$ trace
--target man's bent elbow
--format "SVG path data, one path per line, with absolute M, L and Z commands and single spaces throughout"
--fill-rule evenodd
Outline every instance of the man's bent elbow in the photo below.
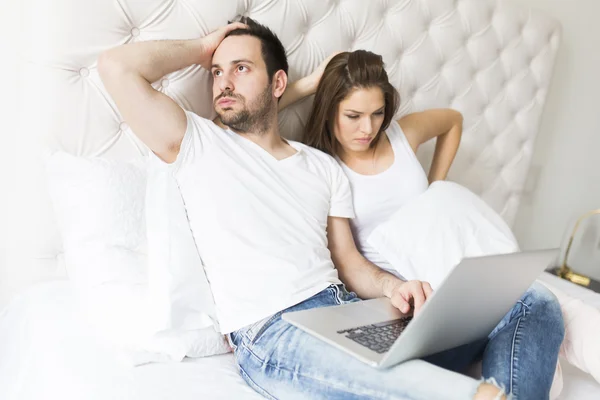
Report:
M 103 82 L 112 77 L 116 76 L 123 71 L 123 66 L 122 64 L 115 55 L 114 49 L 110 49 L 101 53 L 98 59 L 97 67 L 99 75 Z

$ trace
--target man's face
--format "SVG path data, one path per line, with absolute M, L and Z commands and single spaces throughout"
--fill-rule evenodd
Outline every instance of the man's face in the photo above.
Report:
M 211 72 L 214 80 L 213 85 L 213 106 L 224 124 L 235 130 L 243 132 L 262 129 L 256 123 L 265 123 L 273 107 L 274 101 L 272 89 L 261 52 L 261 43 L 257 38 L 246 35 L 241 36 L 230 36 L 223 40 L 213 55 Z

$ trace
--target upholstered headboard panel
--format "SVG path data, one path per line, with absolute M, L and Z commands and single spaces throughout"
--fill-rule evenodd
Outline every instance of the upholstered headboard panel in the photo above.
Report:
M 238 14 L 248 15 L 269 26 L 280 36 L 290 59 L 290 79 L 295 80 L 313 70 L 327 55 L 336 50 L 364 48 L 382 54 L 393 83 L 399 89 L 402 99 L 399 115 L 435 107 L 452 107 L 461 111 L 465 118 L 463 141 L 449 177 L 479 194 L 511 224 L 514 220 L 521 196 L 560 38 L 560 24 L 538 12 L 525 9 L 508 1 L 478 0 L 106 0 L 23 0 L 22 67 L 24 111 L 21 117 L 21 162 L 33 165 L 19 191 L 25 193 L 14 214 L 19 226 L 12 238 L 15 243 L 9 261 L 15 270 L 28 271 L 31 278 L 59 274 L 61 246 L 44 186 L 36 153 L 38 145 L 50 142 L 75 154 L 123 159 L 141 157 L 146 151 L 120 116 L 100 82 L 96 67 L 97 55 L 103 50 L 126 42 L 159 39 L 192 38 L 207 34 Z M 182 106 L 205 116 L 212 115 L 209 75 L 197 66 L 164 77 L 155 83 L 155 87 L 176 99 Z M 299 138 L 311 104 L 310 98 L 282 112 L 280 122 L 282 133 L 291 138 Z M 419 156 L 425 167 L 429 164 L 433 148 L 430 144 L 421 150 Z

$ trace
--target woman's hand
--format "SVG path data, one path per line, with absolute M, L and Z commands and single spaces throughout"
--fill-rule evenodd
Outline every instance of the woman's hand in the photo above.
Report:
M 281 110 L 290 105 L 298 101 L 315 93 L 321 78 L 326 67 L 330 60 L 336 55 L 341 52 L 334 52 L 321 62 L 317 68 L 310 74 L 288 85 L 283 95 L 280 100 L 278 109 Z
M 316 90 L 326 67 L 329 63 L 333 57 L 341 53 L 341 51 L 336 51 L 331 54 L 321 62 L 317 68 L 310 74 L 304 78 L 306 80 L 306 84 L 311 88 L 313 93 L 317 91 Z
M 402 282 L 395 286 L 388 295 L 393 306 L 400 310 L 403 313 L 407 314 L 413 309 L 413 315 L 416 315 L 420 310 L 426 300 L 432 295 L 433 291 L 429 283 L 420 281 L 413 280 L 413 281 Z

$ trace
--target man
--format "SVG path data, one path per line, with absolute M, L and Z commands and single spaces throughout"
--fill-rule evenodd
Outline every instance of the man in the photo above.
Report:
M 403 282 L 364 260 L 355 247 L 347 218 L 354 217 L 348 180 L 334 159 L 314 149 L 282 138 L 277 125 L 277 102 L 287 87 L 287 62 L 283 45 L 271 31 L 249 19 L 223 27 L 203 38 L 193 40 L 145 42 L 123 45 L 102 54 L 99 61 L 99 74 L 125 120 L 152 151 L 170 165 L 180 187 L 192 229 L 212 289 L 221 329 L 231 342 L 242 377 L 258 392 L 269 398 L 401 398 L 424 399 L 503 398 L 503 391 L 493 384 L 480 382 L 422 360 L 409 361 L 385 371 L 378 371 L 291 326 L 280 318 L 282 311 L 326 306 L 386 295 L 400 311 L 417 313 L 431 292 L 429 284 L 417 281 Z M 484 374 L 517 396 L 530 399 L 547 397 L 563 335 L 560 310 L 551 294 L 541 290 L 528 292 L 492 333 L 483 353 Z M 214 106 L 225 129 L 178 106 L 172 99 L 153 89 L 150 83 L 169 73 L 197 63 L 212 73 Z M 474 347 L 465 346 L 452 352 L 449 367 L 457 369 L 472 358 Z M 348 293 L 342 282 L 355 293 Z

